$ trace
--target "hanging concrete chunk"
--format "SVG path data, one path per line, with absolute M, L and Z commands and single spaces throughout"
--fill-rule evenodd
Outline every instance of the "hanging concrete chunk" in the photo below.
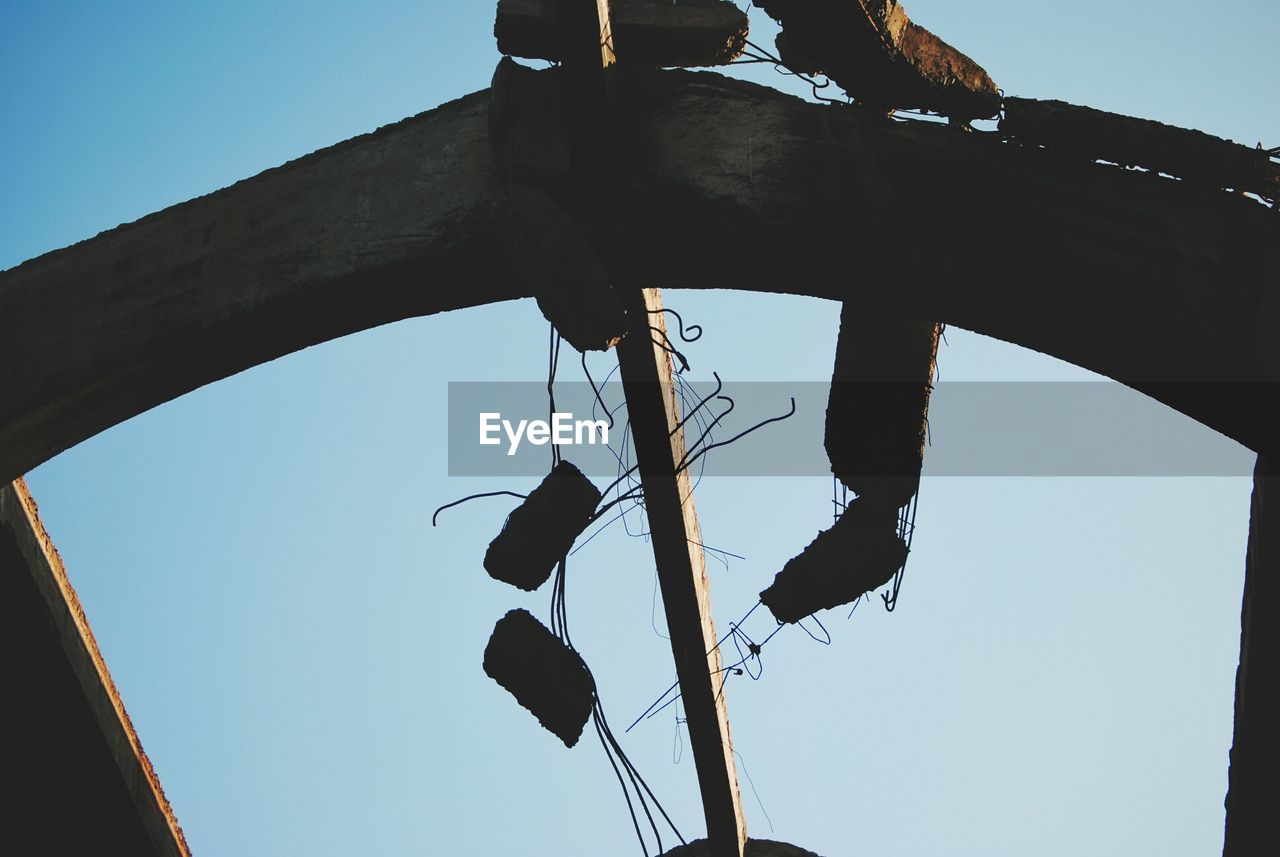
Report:
M 825 425 L 825 447 L 836 477 L 859 496 L 896 509 L 906 504 L 918 489 L 926 438 L 929 402 L 936 362 L 939 328 L 936 324 L 892 317 L 866 311 L 856 303 L 844 303 Z
M 535 297 L 542 312 L 566 341 L 580 352 L 588 350 L 607 350 L 619 341 L 626 332 L 626 312 L 612 288 L 604 267 L 566 212 L 547 193 L 520 185 L 508 185 L 497 194 L 490 209 L 490 219 L 498 246 L 505 257 L 509 275 L 519 281 Z
M 898 535 L 896 510 L 861 499 L 854 499 L 832 528 L 822 532 L 797 556 L 790 560 L 776 576 L 772 585 L 760 594 L 761 600 L 779 622 L 794 623 L 819 610 L 850 603 L 863 594 L 887 583 L 906 561 L 908 548 Z
M 1273 162 L 1266 151 L 1197 131 L 1052 100 L 1039 100 L 1009 97 L 1005 101 L 1005 114 L 999 129 L 1021 141 L 1093 160 L 1106 160 L 1125 166 L 1139 166 L 1214 187 L 1253 192 L 1270 199 L 1280 200 L 1280 164 Z
M 910 21 L 903 6 L 895 0 L 760 0 L 755 4 L 785 27 L 776 43 L 782 60 L 793 70 L 810 74 L 822 72 L 860 103 L 882 109 L 914 108 L 933 111 L 963 121 L 993 117 L 999 113 L 1000 97 L 997 85 L 980 65 L 927 30 Z
M 593 483 L 568 461 L 562 460 L 508 517 L 500 534 L 490 543 L 484 559 L 484 567 L 491 577 L 527 591 L 534 591 L 549 578 L 558 561 L 565 556 L 575 540 L 590 523 L 591 517 L 602 496 Z
M 509 611 L 496 625 L 485 650 L 483 665 L 486 674 L 514 696 L 519 704 L 533 713 L 543 727 L 557 736 L 570 748 L 577 743 L 594 704 L 594 683 L 582 658 L 524 609 Z
M 631 66 L 662 67 L 724 65 L 742 55 L 748 33 L 748 15 L 728 0 L 680 0 L 679 4 L 665 0 L 611 0 L 612 24 L 615 52 L 620 60 Z M 556 11 L 557 0 L 499 0 L 494 32 L 501 53 L 529 58 L 559 61 L 564 58 L 564 27 L 558 26 Z

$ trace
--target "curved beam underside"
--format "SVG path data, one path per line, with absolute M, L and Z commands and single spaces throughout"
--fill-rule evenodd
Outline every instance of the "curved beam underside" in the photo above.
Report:
M 874 310 L 951 323 L 1052 355 L 1129 384 L 1256 450 L 1267 446 L 1276 429 L 1266 419 L 1280 373 L 1280 298 L 1275 287 L 1280 219 L 1250 200 L 1149 174 L 1083 162 L 934 124 L 886 122 L 708 73 L 667 71 L 631 82 L 638 159 L 628 210 L 616 212 L 625 260 L 641 281 L 667 287 L 747 289 L 858 302 Z M 0 484 L 9 481 L 83 439 L 193 389 L 312 344 L 397 320 L 526 296 L 505 276 L 488 231 L 486 210 L 504 177 L 490 145 L 487 89 L 0 273 Z M 551 71 L 537 73 L 536 86 L 555 86 Z

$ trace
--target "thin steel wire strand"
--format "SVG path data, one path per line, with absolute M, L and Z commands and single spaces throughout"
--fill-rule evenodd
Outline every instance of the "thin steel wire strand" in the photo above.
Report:
M 677 320 L 678 328 L 678 334 L 681 340 L 686 343 L 694 342 L 700 339 L 703 334 L 703 329 L 701 325 L 691 324 L 686 328 L 683 318 L 677 311 L 668 307 L 665 307 L 659 310 L 648 310 L 649 314 L 669 314 Z M 696 335 L 692 332 L 696 330 Z
M 622 788 L 642 849 L 647 857 L 648 852 L 631 799 L 632 789 L 653 832 L 659 854 L 663 851 L 660 830 L 647 803 L 650 801 L 683 845 L 687 843 L 644 779 L 623 750 L 607 721 L 596 681 L 587 666 L 594 697 L 592 718 L 599 737 Z M 556 579 L 553 586 L 552 609 L 552 629 L 565 645 L 576 653 L 568 628 L 567 602 L 566 597 L 567 560 L 562 557 L 557 566 Z M 615 758 L 621 765 L 631 783 L 629 791 L 615 763 Z
M 438 515 L 445 510 L 457 506 L 475 499 L 496 496 L 512 496 L 522 499 L 527 499 L 528 495 L 506 490 L 484 492 L 470 495 L 443 505 L 437 508 L 432 516 L 432 527 L 436 526 Z
M 671 691 L 678 689 L 678 680 L 668 687 L 650 707 L 632 722 L 624 732 L 628 732 L 642 720 L 649 716 L 653 709 L 663 701 Z M 736 624 L 740 625 L 746 622 L 762 602 L 758 601 Z M 727 634 L 720 638 L 712 648 L 705 653 L 707 657 L 722 645 L 729 635 Z
M 713 449 L 725 446 L 733 443 L 767 425 L 785 420 L 793 416 L 796 412 L 796 406 L 794 397 L 790 397 L 790 410 L 785 414 L 763 420 L 727 440 L 710 444 L 700 449 L 690 458 L 683 462 L 677 471 L 685 469 L 698 459 Z
M 682 374 L 690 369 L 690 365 L 684 354 L 678 350 L 670 340 L 665 331 L 660 328 L 650 325 L 651 334 L 656 333 L 661 336 L 661 340 L 650 336 L 651 342 L 676 359 L 681 364 L 676 374 Z

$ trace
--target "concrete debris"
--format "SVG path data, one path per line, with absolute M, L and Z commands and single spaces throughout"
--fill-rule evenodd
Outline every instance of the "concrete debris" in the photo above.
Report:
M 589 524 L 593 513 L 602 496 L 594 484 L 567 460 L 562 460 L 508 517 L 501 532 L 489 545 L 484 560 L 484 567 L 491 577 L 527 591 L 534 591 L 549 578 L 558 561 L 566 555 L 573 542 Z
M 779 622 L 794 623 L 819 610 L 850 603 L 863 594 L 888 582 L 907 560 L 907 546 L 897 533 L 896 510 L 855 498 L 832 528 L 822 532 L 797 556 L 790 560 L 776 576 L 772 585 L 761 593 L 761 600 Z
M 556 735 L 570 748 L 577 743 L 594 704 L 594 683 L 586 666 L 579 654 L 566 645 L 526 610 L 518 609 L 508 612 L 496 625 L 485 650 L 483 666 L 486 673 L 515 697 L 520 704 L 534 714 L 544 728 Z
M 789 69 L 808 74 L 823 73 L 859 102 L 876 109 L 920 109 L 940 113 L 962 122 L 996 116 L 1000 108 L 999 88 L 981 66 L 924 28 L 910 21 L 902 5 L 894 0 L 761 0 L 756 4 L 785 28 L 776 43 L 781 57 Z

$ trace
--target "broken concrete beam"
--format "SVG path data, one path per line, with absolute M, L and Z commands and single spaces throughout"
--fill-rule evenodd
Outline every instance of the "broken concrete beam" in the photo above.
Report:
M 963 121 L 996 116 L 1001 103 L 998 89 L 983 67 L 924 28 L 910 21 L 903 6 L 895 0 L 761 0 L 757 5 L 785 27 L 777 42 L 781 57 L 791 70 L 811 74 L 821 71 L 856 100 L 874 108 L 887 110 L 903 108 L 930 110 Z
M 711 66 L 728 64 L 743 53 L 748 32 L 748 20 L 745 13 L 727 0 L 683 0 L 678 4 L 660 0 L 611 0 L 612 28 L 615 51 L 619 58 L 630 66 L 673 67 Z M 559 25 L 555 9 L 556 0 L 499 0 L 494 32 L 501 53 L 529 58 L 562 61 L 565 56 L 565 29 Z
M 485 650 L 483 665 L 484 671 L 537 718 L 543 727 L 561 739 L 567 747 L 573 747 L 577 742 L 594 705 L 594 683 L 581 656 L 555 636 L 526 610 L 518 609 L 509 612 L 496 624 Z
M 850 603 L 863 594 L 887 583 L 907 560 L 908 548 L 897 532 L 897 512 L 892 508 L 860 498 L 852 501 L 832 528 L 822 532 L 797 556 L 787 562 L 769 587 L 759 594 L 761 601 L 780 623 L 794 623 L 819 610 Z
M 573 542 L 589 524 L 602 495 L 586 476 L 568 461 L 562 460 L 508 517 L 501 532 L 489 545 L 484 560 L 484 567 L 491 577 L 527 591 L 534 591 L 548 579 L 555 566 L 567 553 Z
M 939 330 L 938 324 L 886 316 L 849 301 L 843 307 L 825 426 L 825 445 L 835 476 L 857 495 L 897 509 L 906 504 L 918 489 L 926 437 L 929 401 L 936 364 Z
M 637 281 L 790 293 L 838 301 L 883 301 L 886 310 L 946 321 L 1059 358 L 1125 383 L 1256 450 L 1277 436 L 1273 402 L 1280 377 L 1280 303 L 1273 298 L 1280 261 L 1280 216 L 1249 199 L 1143 173 L 1104 167 L 1029 146 L 1010 146 L 988 135 L 957 134 L 937 123 L 885 123 L 707 72 L 651 71 L 633 92 L 644 181 L 628 194 L 627 218 L 644 238 L 618 257 Z M 0 272 L 0 480 L 14 478 L 88 437 L 191 390 L 313 344 L 404 319 L 527 297 L 499 268 L 487 221 L 489 203 L 505 181 L 489 143 L 490 92 L 485 90 Z M 834 276 L 854 255 L 901 275 L 900 258 L 911 258 L 911 288 L 886 288 L 878 275 Z M 555 69 L 531 74 L 549 102 L 557 91 Z
M 746 13 L 727 0 L 682 0 L 678 5 L 660 0 L 613 0 L 615 50 L 626 63 L 657 67 L 688 67 L 725 65 L 738 58 L 745 48 L 749 27 Z
M 490 210 L 490 221 L 494 231 L 495 243 L 505 257 L 510 275 L 534 296 L 541 311 L 565 340 L 580 352 L 609 349 L 625 335 L 627 328 L 626 312 L 613 290 L 604 267 L 566 212 L 547 193 L 520 185 L 509 185 L 497 194 Z
M 1087 158 L 1112 162 L 1125 166 L 1137 166 L 1213 187 L 1249 191 L 1272 200 L 1280 200 L 1280 165 L 1271 160 L 1267 152 L 1202 132 L 1053 100 L 1040 100 L 1010 97 L 1005 99 L 1005 114 L 999 126 L 1003 132 L 1023 142 Z

